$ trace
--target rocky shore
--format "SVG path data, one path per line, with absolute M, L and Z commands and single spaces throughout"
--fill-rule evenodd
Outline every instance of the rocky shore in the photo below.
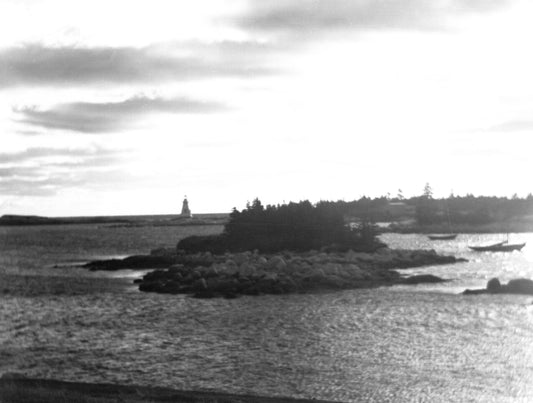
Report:
M 466 295 L 489 294 L 514 294 L 533 295 L 533 280 L 523 278 L 515 279 L 510 280 L 507 284 L 501 284 L 498 278 L 494 278 L 489 280 L 485 289 L 474 289 L 476 290 L 467 289 L 462 293 Z
M 435 276 L 427 275 L 404 277 L 395 269 L 410 268 L 431 265 L 450 264 L 463 261 L 452 256 L 440 256 L 433 250 L 395 250 L 381 247 L 376 253 L 346 252 L 321 252 L 315 251 L 299 253 L 287 252 L 280 254 L 261 254 L 257 252 L 229 253 L 222 255 L 214 255 L 208 252 L 195 254 L 185 254 L 163 249 L 153 251 L 149 256 L 134 256 L 121 260 L 96 261 L 85 265 L 92 270 L 115 270 L 127 268 L 160 268 L 147 274 L 141 279 L 136 280 L 141 291 L 175 294 L 187 294 L 200 298 L 211 298 L 218 297 L 233 298 L 244 295 L 299 293 L 326 290 L 336 290 L 375 287 L 385 285 L 431 283 L 448 281 Z

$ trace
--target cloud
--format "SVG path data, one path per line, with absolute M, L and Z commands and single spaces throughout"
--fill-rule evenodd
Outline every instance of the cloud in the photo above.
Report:
M 90 189 L 103 189 L 127 187 L 131 181 L 137 179 L 133 176 L 124 170 L 112 167 L 102 169 L 90 169 L 71 171 L 66 170 L 55 172 L 43 172 L 43 169 L 35 169 L 35 175 L 13 175 L 4 177 L 0 176 L 0 193 L 3 196 L 54 196 L 63 190 L 71 188 Z M 19 174 L 24 170 L 18 169 Z
M 95 148 L 78 149 L 72 148 L 60 148 L 38 147 L 33 147 L 22 151 L 10 153 L 0 153 L 0 164 L 4 165 L 38 160 L 44 157 L 77 158 L 100 158 L 113 156 L 117 156 L 123 152 L 105 149 L 99 147 Z
M 202 102 L 184 98 L 151 98 L 144 96 L 138 96 L 118 102 L 97 103 L 87 102 L 79 102 L 60 104 L 50 109 L 41 110 L 33 106 L 28 106 L 12 109 L 19 116 L 18 121 L 29 125 L 50 129 L 68 130 L 86 133 L 97 133 L 117 131 L 130 126 L 143 116 L 148 114 L 159 113 L 211 113 L 228 109 L 221 104 L 212 102 Z
M 533 128 L 533 120 L 512 120 L 510 121 L 502 122 L 502 123 L 492 126 L 487 129 L 480 131 L 489 132 L 506 132 L 531 131 Z
M 79 179 L 67 176 L 54 175 L 46 178 L 9 178 L 4 180 L 0 180 L 0 191 L 3 195 L 16 196 L 53 196 L 57 194 L 60 189 L 74 186 L 82 184 L 84 182 Z
M 8 48 L 0 51 L 0 88 L 41 85 L 46 86 L 63 86 L 97 84 L 107 84 L 158 83 L 226 77 L 251 77 L 276 73 L 275 69 L 265 66 L 263 57 L 272 50 L 268 46 L 254 42 L 222 42 L 208 44 L 195 42 L 156 44 L 142 48 L 128 47 L 83 47 L 69 46 L 53 47 L 35 43 L 17 47 Z
M 341 30 L 440 29 L 446 25 L 448 19 L 467 14 L 483 13 L 504 5 L 509 1 L 485 0 L 442 0 L 438 1 L 416 0 L 308 0 L 289 0 L 270 2 L 259 0 L 249 0 L 247 12 L 237 18 L 236 22 L 240 27 L 250 31 L 292 34 L 314 34 L 334 30 Z
M 24 176 L 35 175 L 36 171 L 36 167 L 0 167 L 0 178 L 11 178 L 17 176 Z
M 79 186 L 101 186 L 114 181 L 120 182 L 117 178 L 123 177 L 127 174 L 119 170 L 117 166 L 125 152 L 97 148 L 85 149 L 55 148 L 37 147 L 14 153 L 0 153 L 0 193 L 4 195 L 25 195 L 52 196 L 62 189 Z

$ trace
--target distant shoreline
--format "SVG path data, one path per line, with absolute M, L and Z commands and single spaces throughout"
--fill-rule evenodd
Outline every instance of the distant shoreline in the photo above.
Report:
M 510 223 L 502 222 L 497 222 L 477 225 L 467 224 L 454 225 L 452 229 L 447 225 L 442 224 L 424 225 L 411 224 L 393 223 L 387 226 L 379 228 L 379 232 L 386 233 L 415 234 L 448 234 L 452 233 L 459 234 L 490 233 L 524 233 L 533 232 L 533 223 L 530 221 L 514 221 Z
M 91 216 L 69 217 L 51 217 L 28 215 L 4 215 L 0 217 L 0 226 L 26 226 L 49 225 L 65 225 L 88 224 L 107 224 L 115 226 L 133 226 L 137 227 L 146 226 L 173 226 L 196 225 L 222 225 L 226 223 L 229 218 L 229 213 L 209 213 L 205 214 L 197 214 L 190 218 L 177 215 L 150 215 L 128 216 Z
M 4 215 L 0 217 L 0 226 L 22 226 L 100 224 L 107 225 L 111 227 L 145 227 L 168 226 L 225 225 L 229 220 L 229 213 L 206 213 L 204 214 L 195 214 L 192 218 L 182 217 L 177 214 L 159 215 L 107 216 L 52 217 L 26 215 Z M 383 225 L 385 223 L 378 223 L 380 233 L 420 234 L 477 233 L 522 233 L 533 232 L 533 220 L 525 218 L 523 219 L 516 219 L 511 222 L 496 222 L 476 225 L 470 224 L 460 224 L 454 225 L 450 232 L 450 226 L 443 224 L 421 225 L 411 222 L 394 222 Z

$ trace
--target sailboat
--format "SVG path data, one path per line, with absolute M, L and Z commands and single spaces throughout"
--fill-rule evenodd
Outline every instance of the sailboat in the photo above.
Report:
M 447 216 L 448 220 L 449 233 L 447 234 L 436 234 L 428 235 L 429 240 L 454 240 L 457 236 L 458 234 L 452 232 L 452 228 L 451 223 L 449 211 L 448 207 L 446 207 Z
M 506 240 L 494 244 L 483 246 L 468 246 L 471 250 L 479 252 L 511 252 L 516 250 L 519 251 L 526 245 L 526 243 L 510 244 L 508 243 L 509 235 L 508 233 Z

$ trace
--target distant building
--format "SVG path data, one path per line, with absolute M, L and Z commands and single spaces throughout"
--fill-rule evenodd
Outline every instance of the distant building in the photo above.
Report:
M 188 218 L 192 218 L 192 214 L 189 207 L 187 198 L 186 195 L 183 201 L 182 208 L 181 212 L 180 217 Z

